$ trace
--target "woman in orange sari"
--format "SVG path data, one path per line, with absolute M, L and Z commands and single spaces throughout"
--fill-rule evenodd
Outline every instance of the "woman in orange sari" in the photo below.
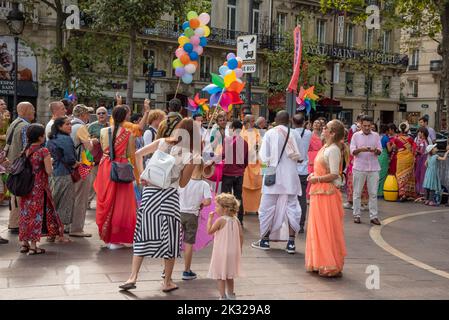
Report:
M 109 249 L 117 249 L 123 247 L 123 244 L 132 244 L 136 222 L 136 204 L 133 183 L 117 183 L 112 181 L 110 177 L 112 168 L 112 162 L 109 156 L 110 151 L 109 138 L 109 133 L 111 129 L 112 141 L 114 148 L 114 162 L 125 163 L 129 161 L 127 155 L 132 150 L 134 143 L 131 132 L 122 127 L 127 115 L 126 107 L 120 106 L 114 109 L 112 115 L 115 124 L 109 128 L 105 128 L 101 130 L 101 143 L 104 153 L 104 155 L 100 163 L 97 177 L 94 183 L 94 188 L 97 195 L 96 221 L 98 226 L 100 238 L 107 244 Z
M 244 125 L 240 136 L 248 143 L 248 151 L 249 162 L 244 174 L 242 193 L 243 205 L 245 214 L 249 212 L 254 213 L 258 212 L 261 199 L 262 180 L 261 169 L 261 163 L 258 157 L 258 153 L 261 143 L 261 137 L 258 129 L 254 128 L 255 122 L 255 118 L 253 115 L 245 116 Z
M 415 185 L 414 165 L 415 163 L 416 144 L 412 138 L 408 135 L 409 129 L 409 125 L 405 122 L 399 125 L 400 134 L 390 140 L 390 150 L 397 151 L 396 170 L 396 176 L 399 188 L 399 197 L 400 201 L 414 200 L 416 198 Z
M 309 221 L 307 228 L 307 233 L 305 257 L 305 267 L 308 272 L 318 272 L 320 276 L 327 277 L 340 277 L 342 273 L 346 251 L 344 236 L 343 225 L 344 211 L 342 201 L 342 197 L 339 188 L 341 181 L 340 175 L 341 167 L 341 150 L 338 143 L 344 138 L 344 127 L 343 123 L 337 120 L 333 120 L 326 125 L 323 132 L 326 142 L 325 146 L 320 150 L 315 160 L 313 174 L 309 175 L 310 193 Z

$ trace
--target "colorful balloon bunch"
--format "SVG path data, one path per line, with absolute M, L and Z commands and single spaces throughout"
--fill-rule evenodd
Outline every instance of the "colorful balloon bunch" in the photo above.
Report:
M 204 13 L 198 15 L 195 11 L 190 11 L 187 16 L 188 21 L 184 22 L 182 26 L 184 32 L 178 39 L 179 47 L 175 53 L 177 58 L 173 62 L 173 66 L 176 76 L 182 79 L 183 83 L 188 84 L 192 83 L 193 79 L 193 74 L 197 71 L 199 58 L 203 54 L 204 48 L 207 44 L 207 38 L 211 33 L 210 29 L 207 25 L 210 21 L 210 14 Z
M 314 85 L 306 90 L 302 87 L 301 86 L 300 91 L 296 100 L 296 101 L 299 106 L 297 110 L 299 111 L 306 110 L 307 114 L 308 115 L 309 115 L 312 109 L 316 111 L 316 103 L 319 98 L 320 97 L 313 93 L 315 88 Z
M 233 53 L 229 53 L 227 56 L 227 60 L 219 69 L 220 75 L 211 73 L 213 83 L 203 88 L 203 91 L 207 92 L 211 95 L 210 100 L 210 106 L 219 106 L 226 112 L 231 111 L 232 105 L 245 103 L 240 99 L 240 94 L 245 87 L 246 84 L 240 79 L 243 75 L 243 70 L 241 69 L 242 63 L 242 59 Z
M 67 89 L 64 96 L 64 99 L 66 99 L 72 102 L 73 102 L 77 101 L 77 97 L 75 93 L 71 93 L 70 95 Z
M 199 115 L 204 116 L 209 110 L 209 106 L 205 103 L 209 100 L 207 99 L 200 99 L 199 94 L 200 93 L 197 93 L 194 98 L 195 99 L 188 98 L 188 105 L 186 109 L 192 112 L 192 115 Z

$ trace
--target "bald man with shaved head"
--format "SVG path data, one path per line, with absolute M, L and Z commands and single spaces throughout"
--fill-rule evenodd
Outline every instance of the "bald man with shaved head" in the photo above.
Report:
M 298 139 L 296 130 L 290 129 L 290 119 L 289 114 L 285 111 L 279 111 L 276 117 L 277 126 L 266 133 L 262 141 L 262 145 L 259 154 L 261 161 L 266 164 L 270 171 L 269 175 L 275 175 L 275 179 L 268 179 L 267 175 L 264 176 L 262 189 L 262 196 L 259 211 L 260 233 L 260 240 L 252 244 L 253 248 L 264 250 L 270 250 L 270 240 L 277 241 L 288 241 L 286 249 L 287 253 L 292 254 L 296 253 L 295 241 L 295 237 L 300 228 L 301 208 L 297 197 L 301 195 L 301 186 L 299 177 L 297 173 L 297 163 L 302 160 L 297 143 Z M 283 229 L 288 227 L 288 231 Z
M 35 118 L 35 108 L 30 102 L 22 102 L 17 105 L 18 118 L 13 121 L 7 131 L 6 136 L 7 143 L 5 147 L 6 156 L 11 163 L 15 161 L 20 155 L 23 149 L 26 145 L 26 131 L 28 127 Z M 11 199 L 11 208 L 8 227 L 11 233 L 18 234 L 19 212 L 18 208 L 19 198 L 12 196 Z

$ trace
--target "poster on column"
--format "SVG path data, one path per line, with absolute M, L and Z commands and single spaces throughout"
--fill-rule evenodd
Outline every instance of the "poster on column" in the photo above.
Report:
M 14 91 L 14 84 L 15 48 L 14 37 L 10 36 L 0 36 L 0 95 L 12 95 Z M 37 59 L 32 49 L 23 41 L 19 40 L 18 53 L 18 73 L 19 89 L 26 83 L 37 82 Z

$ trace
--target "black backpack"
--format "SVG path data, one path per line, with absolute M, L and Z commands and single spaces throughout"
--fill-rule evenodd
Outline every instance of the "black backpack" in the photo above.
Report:
M 11 193 L 17 197 L 22 197 L 27 195 L 31 193 L 33 189 L 34 183 L 34 176 L 32 170 L 32 165 L 29 159 L 34 152 L 32 152 L 28 157 L 24 151 L 22 155 L 13 162 L 6 184 L 8 189 Z

